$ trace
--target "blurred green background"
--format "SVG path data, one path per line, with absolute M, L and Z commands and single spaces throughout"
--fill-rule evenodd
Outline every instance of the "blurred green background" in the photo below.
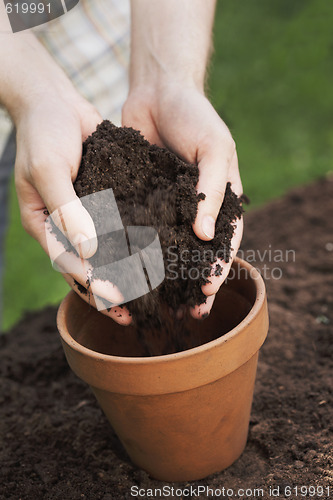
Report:
M 333 3 L 329 0 L 252 0 L 248 2 L 237 0 L 218 0 L 215 28 L 215 51 L 210 69 L 209 90 L 211 100 L 232 131 L 237 144 L 241 173 L 245 192 L 252 199 L 251 209 L 282 195 L 292 186 L 308 182 L 323 175 L 332 170 L 333 130 Z M 4 330 L 8 328 L 19 319 L 26 310 L 41 308 L 47 304 L 57 304 L 69 289 L 61 276 L 53 270 L 47 257 L 32 238 L 25 234 L 21 226 L 15 193 L 12 185 L 10 224 L 7 238 L 4 292 Z

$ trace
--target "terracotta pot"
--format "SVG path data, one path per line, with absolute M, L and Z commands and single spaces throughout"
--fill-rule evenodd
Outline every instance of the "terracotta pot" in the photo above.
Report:
M 234 263 L 231 272 L 237 276 L 221 287 L 209 317 L 203 321 L 191 320 L 188 326 L 204 340 L 216 338 L 190 350 L 162 356 L 141 357 L 141 346 L 133 327 L 121 327 L 89 306 L 71 291 L 61 304 L 58 314 L 58 326 L 68 363 L 76 374 L 90 385 L 99 403 L 133 462 L 156 479 L 168 481 L 185 481 L 199 479 L 230 466 L 241 454 L 246 443 L 259 349 L 266 338 L 268 327 L 268 316 L 264 282 L 258 272 L 244 261 L 237 259 Z

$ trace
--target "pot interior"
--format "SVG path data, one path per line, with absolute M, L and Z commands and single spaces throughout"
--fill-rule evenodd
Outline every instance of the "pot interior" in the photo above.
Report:
M 172 320 L 167 313 L 163 319 L 161 327 L 157 329 L 138 329 L 132 326 L 123 326 L 119 325 L 87 304 L 74 293 L 71 297 L 69 308 L 72 313 L 67 315 L 67 328 L 73 338 L 82 345 L 92 350 L 103 354 L 127 357 L 138 357 L 162 355 L 186 350 L 207 343 L 220 337 L 235 327 L 247 316 L 256 301 L 256 288 L 255 281 L 250 277 L 249 270 L 241 266 L 240 262 L 234 262 L 231 271 L 231 279 L 222 285 L 217 295 L 210 314 L 205 320 L 196 320 L 189 316 L 181 320 Z

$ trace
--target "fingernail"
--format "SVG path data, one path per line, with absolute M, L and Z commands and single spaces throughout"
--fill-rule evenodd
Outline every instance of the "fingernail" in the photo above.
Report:
M 208 238 L 212 239 L 214 238 L 215 228 L 215 221 L 213 217 L 207 215 L 203 217 L 202 225 L 202 229 L 204 233 Z
M 120 304 L 124 302 L 124 296 L 116 286 L 109 281 L 103 281 L 100 279 L 91 279 L 90 282 L 91 290 L 96 300 L 96 296 L 104 298 L 109 302 L 112 302 L 112 307 Z
M 78 253 L 81 258 L 87 258 L 91 256 L 91 252 L 92 248 L 90 240 L 84 234 L 80 233 L 78 234 L 77 234 L 73 240 L 73 244 Z

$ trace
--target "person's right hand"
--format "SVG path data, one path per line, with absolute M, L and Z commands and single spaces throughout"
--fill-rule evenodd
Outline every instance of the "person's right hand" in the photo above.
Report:
M 95 299 L 89 289 L 88 273 L 91 267 L 87 259 L 97 251 L 97 241 L 93 221 L 74 191 L 73 184 L 78 172 L 82 153 L 82 143 L 95 129 L 102 118 L 93 106 L 79 95 L 73 88 L 67 87 L 63 93 L 56 87 L 31 97 L 17 113 L 15 123 L 17 131 L 17 153 L 15 169 L 15 180 L 23 227 L 32 236 L 36 239 L 50 256 L 50 245 L 45 232 L 45 221 L 49 214 L 61 215 L 53 218 L 57 225 L 76 249 L 81 258 L 74 257 L 73 265 L 65 269 L 71 272 L 63 273 L 67 282 L 81 297 L 95 307 Z M 94 292 L 111 302 L 116 303 L 122 302 L 122 296 L 118 289 L 110 283 L 94 280 Z M 102 311 L 119 323 L 127 324 L 132 321 L 125 308 L 120 312 L 114 307 L 109 311 Z M 87 289 L 87 293 L 82 294 L 76 285 L 75 280 Z M 60 243 L 54 239 L 54 252 L 60 255 L 59 247 Z

